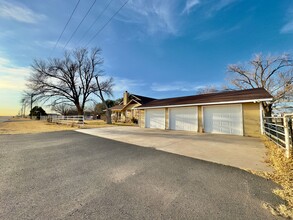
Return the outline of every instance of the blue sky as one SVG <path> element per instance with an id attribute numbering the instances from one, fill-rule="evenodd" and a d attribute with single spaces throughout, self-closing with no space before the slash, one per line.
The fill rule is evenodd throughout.
<path id="1" fill-rule="evenodd" d="M 130 0 L 127 4 L 103 31 L 90 43 L 89 47 L 97 46 L 103 48 L 104 68 L 107 74 L 114 77 L 116 83 L 114 90 L 115 98 L 121 96 L 124 89 L 137 94 L 159 98 L 194 94 L 197 88 L 208 85 L 220 86 L 225 83 L 227 65 L 249 60 L 254 53 L 273 54 L 292 53 L 293 33 L 293 2 L 288 0 L 149 0 Z M 74 30 L 94 0 L 81 1 L 57 47 L 53 50 L 55 44 L 77 1 L 78 0 L 52 0 L 48 1 L 28 0 L 0 0 L 0 115 L 9 114 L 18 114 L 20 95 L 24 87 L 24 82 L 30 71 L 29 67 L 34 58 L 45 58 L 62 56 L 65 45 Z M 91 30 L 85 35 L 89 27 L 109 2 L 109 0 L 98 0 L 66 48 L 83 47 L 107 21 L 126 0 L 112 0 L 110 5 Z"/>

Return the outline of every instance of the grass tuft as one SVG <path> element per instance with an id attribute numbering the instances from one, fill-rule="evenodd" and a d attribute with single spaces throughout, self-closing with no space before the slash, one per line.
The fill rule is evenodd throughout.
<path id="1" fill-rule="evenodd" d="M 269 178 L 278 184 L 283 188 L 279 189 L 274 189 L 273 192 L 287 202 L 284 204 L 280 204 L 276 206 L 272 206 L 271 204 L 264 204 L 264 207 L 271 211 L 272 214 L 282 216 L 286 218 L 293 219 L 293 157 L 289 158 L 289 159 L 285 157 L 284 150 L 277 146 L 272 142 L 267 139 L 264 141 L 267 149 L 267 160 L 266 160 L 273 169 L 273 173 L 266 173 L 265 176 Z"/>

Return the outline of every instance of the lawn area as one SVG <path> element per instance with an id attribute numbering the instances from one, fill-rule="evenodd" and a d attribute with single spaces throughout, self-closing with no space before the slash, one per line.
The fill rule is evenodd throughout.
<path id="1" fill-rule="evenodd" d="M 80 126 L 80 128 L 95 128 L 100 127 L 117 126 L 135 126 L 135 124 L 131 123 L 115 122 L 114 122 L 110 125 L 106 124 L 104 120 L 86 120 L 83 126 Z"/>
<path id="2" fill-rule="evenodd" d="M 19 119 L 13 118 L 15 119 L 12 119 L 7 122 L 0 123 L 0 134 L 16 134 L 35 133 L 50 132 L 68 130 L 82 129 L 91 128 L 105 127 L 110 126 L 133 126 L 133 124 L 125 123 L 114 123 L 111 125 L 106 124 L 103 120 L 93 120 L 85 121 L 84 125 L 76 124 L 60 124 L 50 123 L 46 121 L 42 121 L 26 119 L 21 118 Z"/>
<path id="3" fill-rule="evenodd" d="M 50 123 L 46 121 L 41 121 L 26 119 L 12 119 L 7 122 L 0 123 L 0 134 L 17 134 L 34 133 L 49 132 L 67 130 L 73 130 L 78 128 L 74 126 L 74 127 L 66 125 L 61 125 Z"/>

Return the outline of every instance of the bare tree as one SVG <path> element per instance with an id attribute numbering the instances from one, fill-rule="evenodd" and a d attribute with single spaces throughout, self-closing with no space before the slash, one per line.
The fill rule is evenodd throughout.
<path id="1" fill-rule="evenodd" d="M 33 107 L 32 107 L 34 103 L 38 101 L 38 97 L 36 92 L 35 94 L 34 92 L 30 90 L 27 90 L 23 91 L 21 100 L 21 104 L 23 105 L 24 110 L 24 114 L 25 116 L 25 112 L 26 106 L 30 106 L 30 110 L 32 110 Z M 31 116 L 30 118 L 32 118 Z"/>
<path id="2" fill-rule="evenodd" d="M 22 107 L 21 109 L 22 109 L 21 113 L 22 111 L 22 117 L 25 117 L 26 113 L 26 109 L 29 104 L 28 100 L 24 98 L 23 99 L 22 97 L 20 102 Z"/>
<path id="3" fill-rule="evenodd" d="M 263 103 L 266 117 L 271 115 L 272 105 L 285 100 L 292 99 L 293 91 L 293 76 L 292 72 L 293 62 L 292 58 L 287 54 L 279 56 L 273 56 L 269 55 L 265 57 L 261 54 L 257 54 L 246 64 L 233 64 L 228 66 L 228 81 L 235 87 L 241 89 L 259 88 L 263 88 L 267 90 L 273 97 L 273 101 L 270 103 Z"/>
<path id="4" fill-rule="evenodd" d="M 111 110 L 109 107 L 109 106 L 104 97 L 104 95 L 109 96 L 113 96 L 112 90 L 114 85 L 114 81 L 112 77 L 108 78 L 109 79 L 102 80 L 100 79 L 102 75 L 103 74 L 100 74 L 95 77 L 96 78 L 96 82 L 97 90 L 95 93 L 99 98 L 102 102 L 106 109 L 106 120 L 107 124 L 111 124 L 112 123 L 111 116 Z"/>
<path id="5" fill-rule="evenodd" d="M 27 87 L 35 93 L 39 100 L 46 102 L 49 101 L 57 105 L 62 103 L 65 104 L 72 104 L 76 107 L 78 114 L 83 115 L 86 102 L 90 99 L 89 96 L 97 90 L 97 87 L 94 78 L 99 75 L 101 65 L 103 64 L 103 60 L 101 57 L 101 49 L 95 48 L 89 52 L 87 48 L 81 48 L 66 52 L 63 58 L 57 58 L 45 60 L 35 60 L 32 66 L 32 72 L 28 80 Z"/>
<path id="6" fill-rule="evenodd" d="M 71 107 L 70 105 L 62 103 L 58 103 L 60 104 L 53 104 L 51 108 L 54 111 L 62 115 L 68 115 L 69 112 Z"/>

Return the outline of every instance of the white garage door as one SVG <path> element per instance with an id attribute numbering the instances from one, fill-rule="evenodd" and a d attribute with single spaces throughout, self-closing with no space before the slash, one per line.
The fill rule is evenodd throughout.
<path id="1" fill-rule="evenodd" d="M 197 131 L 198 125 L 197 120 L 198 122 L 197 111 L 197 107 L 183 107 L 181 108 L 170 108 L 169 113 L 169 128 L 173 130 L 180 130 L 193 131 Z"/>
<path id="2" fill-rule="evenodd" d="M 204 128 L 205 132 L 210 133 L 231 134 L 239 135 L 243 135 L 242 111 L 242 109 L 241 105 L 226 105 L 222 106 L 212 106 L 204 107 Z"/>
<path id="3" fill-rule="evenodd" d="M 146 117 L 145 122 L 146 128 L 154 128 L 165 129 L 165 109 L 152 109 L 150 110 L 146 110 Z"/>

